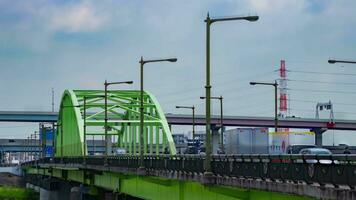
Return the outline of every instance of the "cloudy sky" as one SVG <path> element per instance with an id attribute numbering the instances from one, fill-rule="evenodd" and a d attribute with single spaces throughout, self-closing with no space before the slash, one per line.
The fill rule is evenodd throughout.
<path id="1" fill-rule="evenodd" d="M 34 0 L 28 1 L 0 0 L 0 110 L 39 111 L 51 111 L 51 87 L 55 89 L 55 102 L 57 107 L 62 93 L 66 89 L 102 89 L 104 80 L 113 81 L 132 80 L 136 83 L 129 88 L 138 89 L 139 77 L 139 56 L 146 58 L 177 57 L 178 63 L 152 64 L 145 68 L 145 88 L 153 93 L 159 100 L 165 112 L 176 113 L 190 113 L 182 110 L 175 110 L 174 105 L 196 105 L 199 113 L 204 114 L 204 106 L 199 96 L 204 95 L 205 69 L 205 28 L 204 19 L 209 11 L 210 16 L 221 16 L 257 14 L 261 19 L 257 22 L 252 23 L 244 21 L 219 23 L 212 25 L 211 43 L 212 95 L 223 95 L 225 99 L 225 111 L 226 115 L 273 116 L 273 88 L 249 86 L 248 81 L 273 81 L 278 78 L 277 70 L 281 59 L 285 59 L 288 72 L 291 115 L 302 117 L 315 117 L 315 103 L 331 100 L 334 104 L 335 119 L 356 119 L 356 104 L 353 100 L 356 96 L 354 88 L 356 81 L 356 68 L 351 65 L 331 65 L 327 63 L 328 58 L 349 59 L 356 59 L 355 53 L 356 39 L 355 35 L 356 27 L 355 1 L 351 0 L 248 0 L 209 0 L 145 1 L 133 0 L 129 1 L 113 0 L 92 1 L 70 0 Z M 21 137 L 36 129 L 36 125 L 1 123 L 0 128 L 0 137 Z M 347 143 L 349 132 L 336 137 L 336 143 Z M 219 109 L 217 101 L 213 105 L 213 112 L 218 113 Z M 331 134 L 326 134 L 326 143 L 331 143 Z M 324 113 L 321 117 L 328 117 L 328 113 Z M 311 72 L 324 72 L 319 74 Z"/>

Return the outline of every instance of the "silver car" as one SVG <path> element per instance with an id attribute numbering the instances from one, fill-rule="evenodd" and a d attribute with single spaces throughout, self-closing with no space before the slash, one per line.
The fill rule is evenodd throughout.
<path id="1" fill-rule="evenodd" d="M 317 155 L 332 155 L 331 151 L 327 149 L 323 148 L 305 148 L 299 151 L 301 152 L 298 153 L 305 155 L 305 154 L 310 155 L 308 154 Z"/>
<path id="2" fill-rule="evenodd" d="M 332 155 L 332 152 L 330 150 L 323 148 L 305 148 L 301 150 L 300 151 L 299 153 L 303 155 L 319 155 L 324 156 Z M 314 159 L 305 159 L 306 163 L 312 163 L 312 164 L 320 162 L 318 163 L 322 164 L 331 164 L 333 161 L 329 159 L 318 159 L 320 160 Z"/>

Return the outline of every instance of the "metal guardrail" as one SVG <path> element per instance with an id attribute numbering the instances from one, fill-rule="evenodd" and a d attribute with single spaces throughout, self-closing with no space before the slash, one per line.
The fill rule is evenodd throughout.
<path id="1" fill-rule="evenodd" d="M 213 173 L 218 176 L 251 178 L 258 179 L 264 179 L 311 183 L 318 183 L 321 185 L 329 184 L 338 185 L 347 185 L 353 188 L 356 187 L 356 155 L 213 155 L 211 164 Z M 145 156 L 144 163 L 144 167 L 149 170 L 162 170 L 174 172 L 197 173 L 203 173 L 205 156 L 195 155 L 178 155 L 176 156 L 164 155 L 158 156 Z M 105 166 L 105 158 L 98 156 L 89 156 L 87 157 L 68 157 L 44 158 L 37 161 L 33 161 L 21 164 L 23 167 L 30 166 L 34 166 L 38 164 L 70 164 L 93 165 Z M 120 155 L 108 157 L 107 162 L 108 166 L 131 168 L 139 168 L 139 156 Z"/>

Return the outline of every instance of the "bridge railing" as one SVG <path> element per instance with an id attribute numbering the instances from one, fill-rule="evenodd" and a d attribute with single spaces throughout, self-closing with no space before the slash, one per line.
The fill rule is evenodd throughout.
<path id="1" fill-rule="evenodd" d="M 312 183 L 327 184 L 356 186 L 356 155 L 245 155 L 213 155 L 211 164 L 213 174 L 225 177 L 241 177 L 246 178 L 301 182 Z M 174 156 L 166 155 L 161 155 L 157 156 L 144 156 L 144 166 L 148 171 L 153 170 L 159 170 L 172 172 L 195 173 L 203 173 L 205 156 L 195 155 L 178 155 Z M 46 158 L 35 161 L 24 163 L 23 166 L 31 166 L 41 164 L 60 164 L 69 165 L 78 164 L 84 167 L 91 165 L 102 166 L 106 164 L 113 167 L 134 168 L 138 168 L 140 164 L 139 156 L 131 155 L 121 155 L 119 156 L 109 156 L 105 162 L 104 157 L 98 156 L 78 157 Z"/>

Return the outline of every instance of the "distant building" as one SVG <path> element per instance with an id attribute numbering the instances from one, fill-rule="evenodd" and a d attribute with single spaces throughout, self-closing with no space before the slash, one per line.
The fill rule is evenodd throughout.
<path id="1" fill-rule="evenodd" d="M 179 134 L 172 134 L 172 135 L 176 148 L 178 154 L 183 154 L 185 151 L 188 145 L 188 138 L 185 134 L 181 133 Z"/>
<path id="2" fill-rule="evenodd" d="M 237 128 L 235 129 L 226 130 L 224 133 L 225 152 L 228 154 L 269 154 L 269 135 L 268 128 Z"/>
<path id="3" fill-rule="evenodd" d="M 187 143 L 188 137 L 184 134 L 180 133 L 182 134 L 174 134 L 172 135 L 173 137 L 174 142 L 176 145 L 183 144 Z"/>

